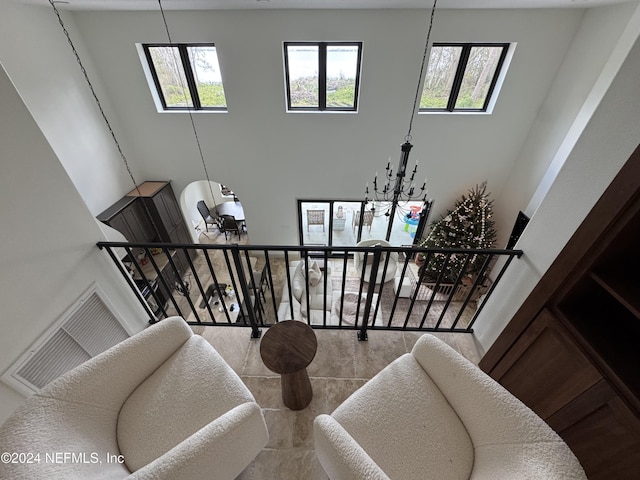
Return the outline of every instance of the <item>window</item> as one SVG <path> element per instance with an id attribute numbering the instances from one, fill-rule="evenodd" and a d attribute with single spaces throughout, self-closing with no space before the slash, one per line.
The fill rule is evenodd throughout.
<path id="1" fill-rule="evenodd" d="M 284 57 L 287 103 L 287 109 L 291 111 L 357 111 L 362 42 L 347 43 L 338 42 L 284 42 Z"/>
<path id="2" fill-rule="evenodd" d="M 144 44 L 143 48 L 158 96 L 164 110 L 221 110 L 226 111 L 227 108 L 215 44 L 158 44 L 152 45 Z"/>
<path id="3" fill-rule="evenodd" d="M 431 49 L 420 105 L 420 111 L 486 111 L 488 106 L 508 50 L 509 44 L 481 44 L 477 43 L 455 44 L 434 43 Z"/>

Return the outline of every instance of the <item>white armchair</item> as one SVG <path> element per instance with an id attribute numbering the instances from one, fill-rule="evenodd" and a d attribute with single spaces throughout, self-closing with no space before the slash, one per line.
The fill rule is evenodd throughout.
<path id="1" fill-rule="evenodd" d="M 364 267 L 365 271 L 364 281 L 368 281 L 371 275 L 371 263 L 373 260 L 373 253 L 368 251 L 365 262 L 365 252 L 356 252 L 354 255 L 354 266 L 359 275 Z M 385 283 L 394 279 L 397 268 L 398 256 L 398 252 L 391 252 L 389 255 L 389 260 L 386 271 L 384 273 L 384 279 Z M 392 245 L 384 240 L 373 239 L 369 240 L 363 240 L 355 245 L 359 247 L 369 247 L 379 245 L 385 247 L 389 247 Z M 379 284 L 381 282 L 385 264 L 387 252 L 383 252 L 381 256 L 379 268 L 376 275 L 376 283 Z"/>
<path id="2" fill-rule="evenodd" d="M 180 317 L 166 319 L 104 352 L 62 376 L 25 401 L 0 428 L 0 452 L 29 452 L 40 455 L 38 463 L 0 463 L 0 478 L 23 479 L 199 479 L 213 476 L 217 479 L 234 479 L 257 455 L 268 442 L 268 434 L 262 413 L 253 396 L 235 373 L 209 343 L 194 333 Z M 46 455 L 75 455 L 56 459 Z"/>
<path id="3" fill-rule="evenodd" d="M 341 404 L 331 415 L 319 415 L 314 422 L 314 438 L 316 455 L 331 480 L 434 479 L 504 479 L 587 480 L 583 469 L 569 448 L 555 432 L 533 412 L 477 367 L 432 335 L 423 335 L 412 350 L 389 365 Z"/>

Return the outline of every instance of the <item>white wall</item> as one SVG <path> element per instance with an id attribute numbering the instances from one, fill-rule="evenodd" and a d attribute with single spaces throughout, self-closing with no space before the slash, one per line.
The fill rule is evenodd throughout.
<path id="1" fill-rule="evenodd" d="M 489 348 L 532 290 L 630 155 L 640 142 L 640 42 L 638 38 L 640 30 L 640 7 L 636 6 L 636 10 L 630 16 L 629 26 L 622 33 L 614 58 L 622 59 L 620 68 L 605 95 L 593 100 L 598 105 L 541 204 L 537 209 L 518 244 L 525 254 L 521 259 L 514 261 L 487 303 L 476 323 L 475 335 L 484 350 Z M 609 70 L 602 73 L 609 76 Z M 608 67 L 618 69 L 613 64 Z"/>
<path id="2" fill-rule="evenodd" d="M 497 222 L 504 225 L 513 224 L 519 210 L 531 217 L 540 204 L 563 163 L 572 149 L 601 97 L 606 91 L 616 71 L 607 66 L 623 31 L 637 8 L 638 2 L 629 3 L 587 10 L 546 98 L 514 164 L 504 188 L 496 197 L 496 202 L 504 207 L 498 214 Z M 598 92 L 592 92 L 597 82 L 603 85 Z M 607 75 L 601 75 L 605 68 L 610 70 Z M 576 122 L 578 115 L 582 119 Z"/>
<path id="3" fill-rule="evenodd" d="M 229 185 L 241 198 L 251 230 L 251 242 L 258 244 L 296 244 L 296 198 L 323 198 L 362 199 L 365 185 L 390 157 L 397 162 L 407 129 L 422 57 L 428 12 L 416 10 L 315 11 L 309 10 L 165 12 L 174 42 L 216 42 L 230 111 L 226 114 L 195 114 L 194 118 L 211 179 Z M 487 179 L 490 190 L 499 194 L 582 18 L 582 10 L 447 10 L 438 11 L 432 37 L 435 41 L 513 41 L 519 44 L 493 115 L 420 115 L 414 122 L 412 160 L 419 159 L 421 175 L 429 175 L 429 193 L 435 200 L 434 219 L 472 186 Z M 157 114 L 135 47 L 136 42 L 167 42 L 160 13 L 153 12 L 73 12 L 77 27 L 119 120 L 136 165 L 145 179 L 172 179 L 177 195 L 187 184 L 205 177 L 187 114 Z M 354 114 L 285 114 L 281 42 L 288 40 L 359 40 L 364 42 L 360 113 Z M 508 237 L 513 217 L 501 232 Z M 496 202 L 498 211 L 506 207 Z"/>
<path id="4" fill-rule="evenodd" d="M 194 243 L 199 243 L 198 236 L 194 226 L 203 221 L 202 217 L 197 209 L 197 201 L 204 200 L 208 207 L 212 209 L 217 205 L 225 201 L 220 191 L 220 184 L 212 181 L 200 180 L 191 183 L 185 187 L 179 197 L 179 202 Z"/>
<path id="5" fill-rule="evenodd" d="M 100 252 L 94 243 L 104 239 L 102 232 L 22 101 L 4 70 L 0 68 L 0 190 L 2 197 L 0 204 L 0 219 L 2 219 L 0 259 L 0 304 L 2 308 L 0 319 L 0 372 L 4 372 L 15 360 L 95 282 L 116 306 L 128 328 L 132 331 L 142 330 L 147 318 L 143 310 L 127 287 L 122 287 L 121 277 L 105 252 Z M 0 424 L 15 408 L 23 398 L 4 384 L 0 384 Z"/>
<path id="6" fill-rule="evenodd" d="M 21 96 L 91 212 L 97 215 L 133 188 L 133 183 L 123 165 L 117 150 L 55 15 L 51 8 L 19 4 L 13 1 L 4 1 L 0 18 L 0 61 L 16 85 Z M 126 136 L 120 128 L 117 116 L 110 108 L 108 97 L 102 89 L 100 80 L 96 75 L 91 61 L 74 26 L 73 18 L 62 11 L 62 17 L 86 68 L 106 114 L 127 154 Z M 134 159 L 131 166 L 135 177 L 136 167 Z"/>

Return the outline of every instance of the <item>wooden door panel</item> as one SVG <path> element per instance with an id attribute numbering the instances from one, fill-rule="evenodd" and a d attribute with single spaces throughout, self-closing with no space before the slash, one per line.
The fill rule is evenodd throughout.
<path id="1" fill-rule="evenodd" d="M 631 480 L 640 478 L 640 421 L 604 379 L 603 379 L 574 400 L 547 420 L 550 426 L 558 432 L 580 460 L 590 480 Z"/>
<path id="2" fill-rule="evenodd" d="M 601 379 L 601 375 L 577 346 L 571 337 L 548 310 L 543 310 L 532 324 L 514 344 L 491 374 L 500 383 L 544 419 L 549 417 Z"/>

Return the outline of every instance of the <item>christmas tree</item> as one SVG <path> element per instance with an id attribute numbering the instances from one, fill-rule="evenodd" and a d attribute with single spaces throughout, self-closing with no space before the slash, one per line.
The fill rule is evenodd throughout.
<path id="1" fill-rule="evenodd" d="M 449 211 L 438 220 L 431 225 L 431 229 L 428 235 L 418 246 L 427 248 L 447 248 L 488 249 L 493 247 L 496 239 L 493 217 L 493 202 L 486 191 L 487 186 L 485 182 L 479 186 L 477 185 L 456 201 L 454 209 Z M 424 280 L 429 281 L 435 281 L 443 270 L 442 282 L 455 282 L 459 275 L 466 261 L 466 255 L 452 255 L 447 262 L 447 255 L 441 254 L 431 254 L 426 264 L 421 267 L 425 270 Z M 466 267 L 464 275 L 473 277 L 480 271 L 486 259 L 486 255 L 475 255 L 470 260 Z"/>

